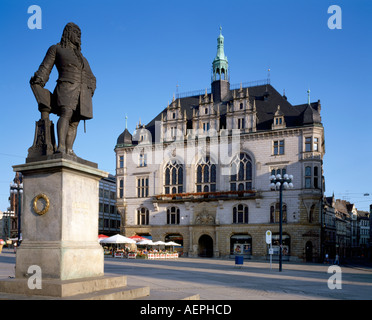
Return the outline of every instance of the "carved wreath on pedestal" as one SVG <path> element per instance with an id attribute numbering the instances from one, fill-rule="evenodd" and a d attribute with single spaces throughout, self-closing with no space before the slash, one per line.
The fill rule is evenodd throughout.
<path id="1" fill-rule="evenodd" d="M 33 204 L 33 208 L 34 212 L 38 214 L 39 215 L 43 215 L 49 210 L 50 202 L 48 197 L 44 194 L 38 194 L 34 199 Z M 37 204 L 40 199 L 43 199 L 45 203 L 44 206 L 45 207 L 41 210 L 39 210 Z"/>

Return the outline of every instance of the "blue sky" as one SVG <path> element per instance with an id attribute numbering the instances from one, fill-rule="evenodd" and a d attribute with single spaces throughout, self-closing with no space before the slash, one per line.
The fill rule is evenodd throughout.
<path id="1" fill-rule="evenodd" d="M 372 1 L 366 0 L 259 1 L 243 0 L 219 1 L 175 1 L 161 0 L 126 1 L 112 0 L 102 1 L 0 0 L 0 38 L 2 42 L 0 57 L 2 73 L 0 83 L 1 128 L 0 149 L 0 210 L 4 211 L 8 208 L 9 183 L 15 177 L 11 166 L 24 163 L 28 149 L 33 143 L 35 121 L 41 118 L 28 82 L 39 66 L 49 46 L 59 42 L 64 25 L 71 21 L 79 25 L 82 31 L 82 51 L 97 78 L 97 88 L 94 98 L 94 119 L 87 122 L 87 133 L 80 124 L 74 149 L 79 156 L 98 163 L 100 169 L 115 174 L 115 146 L 117 137 L 125 129 L 125 116 L 128 115 L 128 128 L 132 133 L 138 120 L 146 124 L 163 109 L 176 91 L 183 92 L 210 88 L 211 65 L 216 53 L 216 41 L 221 25 L 225 41 L 225 52 L 229 60 L 231 84 L 265 79 L 270 68 L 271 83 L 280 93 L 284 91 L 293 105 L 307 103 L 307 91 L 310 87 L 312 101 L 320 100 L 322 105 L 322 119 L 325 129 L 326 154 L 324 158 L 324 173 L 326 180 L 326 194 L 351 201 L 361 210 L 368 210 L 372 200 L 371 172 L 372 156 L 372 104 L 369 96 L 372 86 L 372 28 L 371 23 Z M 26 24 L 30 16 L 27 12 L 28 6 L 37 4 L 42 10 L 42 30 L 30 30 Z M 342 29 L 329 30 L 327 23 L 330 16 L 327 12 L 329 5 L 339 5 L 342 10 Z M 46 87 L 53 91 L 58 72 L 54 70 Z M 56 124 L 58 118 L 50 116 Z"/>

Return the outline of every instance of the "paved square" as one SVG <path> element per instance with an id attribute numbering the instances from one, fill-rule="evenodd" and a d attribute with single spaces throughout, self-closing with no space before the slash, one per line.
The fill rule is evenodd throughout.
<path id="1" fill-rule="evenodd" d="M 282 272 L 278 272 L 278 264 L 273 262 L 271 270 L 269 262 L 262 262 L 246 260 L 241 267 L 236 266 L 234 260 L 191 258 L 181 258 L 173 260 L 160 260 L 124 259 L 105 257 L 105 275 L 126 275 L 128 279 L 128 285 L 141 286 L 149 286 L 153 294 L 149 295 L 156 299 L 172 299 L 172 291 L 190 295 L 199 294 L 201 300 L 269 300 L 273 299 L 288 300 L 318 300 L 323 299 L 372 300 L 372 268 L 356 268 L 341 266 L 341 281 L 342 289 L 328 289 L 328 280 L 333 274 L 327 273 L 329 265 L 297 263 L 284 263 Z M 4 250 L 0 255 L 0 280 L 14 275 L 15 255 L 12 251 Z"/>
<path id="2" fill-rule="evenodd" d="M 282 272 L 278 272 L 278 264 L 273 262 L 271 270 L 269 262 L 261 262 L 246 260 L 241 268 L 236 266 L 234 260 L 191 258 L 181 258 L 174 260 L 140 260 L 105 258 L 105 274 L 124 274 L 128 276 L 128 284 L 150 286 L 151 290 L 164 291 L 179 291 L 191 294 L 199 294 L 201 300 L 250 300 L 283 299 L 287 300 L 326 299 L 372 299 L 372 268 L 359 268 L 341 267 L 342 273 L 342 289 L 328 289 L 328 280 L 333 274 L 327 273 L 329 265 L 297 263 L 284 263 Z"/>

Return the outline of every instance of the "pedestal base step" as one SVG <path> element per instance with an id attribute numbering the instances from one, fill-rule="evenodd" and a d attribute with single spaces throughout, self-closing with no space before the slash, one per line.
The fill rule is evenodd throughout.
<path id="1" fill-rule="evenodd" d="M 0 281 L 0 299 L 13 300 L 89 300 L 130 300 L 135 299 L 149 295 L 150 291 L 149 287 L 133 287 L 127 286 L 127 276 L 122 276 L 106 277 L 101 277 L 62 281 L 53 279 L 43 280 L 41 289 L 30 289 L 28 283 L 28 279 L 8 279 Z"/>
<path id="2" fill-rule="evenodd" d="M 150 294 L 150 289 L 147 287 L 135 287 L 127 286 L 125 287 L 112 289 L 99 291 L 86 294 L 82 294 L 66 297 L 58 297 L 35 295 L 14 294 L 8 293 L 4 293 L 0 292 L 0 300 L 132 300 L 140 298 Z"/>
<path id="3" fill-rule="evenodd" d="M 5 279 L 0 281 L 0 300 L 200 300 L 199 294 L 191 294 L 178 291 L 158 290 L 152 290 L 150 295 L 150 287 L 131 286 L 127 286 L 127 276 L 104 276 L 98 277 L 63 281 L 52 279 L 43 280 L 41 289 L 29 289 L 28 279 Z"/>

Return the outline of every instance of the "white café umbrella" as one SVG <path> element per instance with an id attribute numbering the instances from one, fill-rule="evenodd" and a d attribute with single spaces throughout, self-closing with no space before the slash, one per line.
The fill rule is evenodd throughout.
<path id="1" fill-rule="evenodd" d="M 154 241 L 153 243 L 152 240 L 151 240 L 145 239 L 147 240 L 142 240 L 138 242 L 137 241 L 137 245 L 154 245 Z"/>
<path id="2" fill-rule="evenodd" d="M 153 243 L 155 244 L 153 245 L 160 245 L 158 246 L 162 245 L 166 245 L 166 243 L 162 241 L 157 241 Z"/>
<path id="3" fill-rule="evenodd" d="M 168 246 L 172 246 L 173 247 L 172 249 L 174 252 L 174 246 L 181 246 L 181 245 L 175 242 L 171 241 L 170 242 L 166 242 L 165 245 Z"/>
<path id="4" fill-rule="evenodd" d="M 136 243 L 136 241 L 127 237 L 123 236 L 119 234 L 117 234 L 115 235 L 101 240 L 100 243 L 113 243 L 117 244 L 124 243 L 130 244 L 132 243 Z"/>
<path id="5" fill-rule="evenodd" d="M 175 242 L 171 241 L 170 242 L 166 242 L 165 245 L 170 246 L 181 246 L 181 245 Z"/>
<path id="6" fill-rule="evenodd" d="M 149 245 L 151 245 L 149 246 L 154 245 L 154 241 L 153 243 L 152 240 L 146 239 L 147 240 L 142 240 L 138 242 L 137 241 L 137 245 L 144 245 L 146 246 L 146 250 L 147 250 L 147 246 Z"/>

